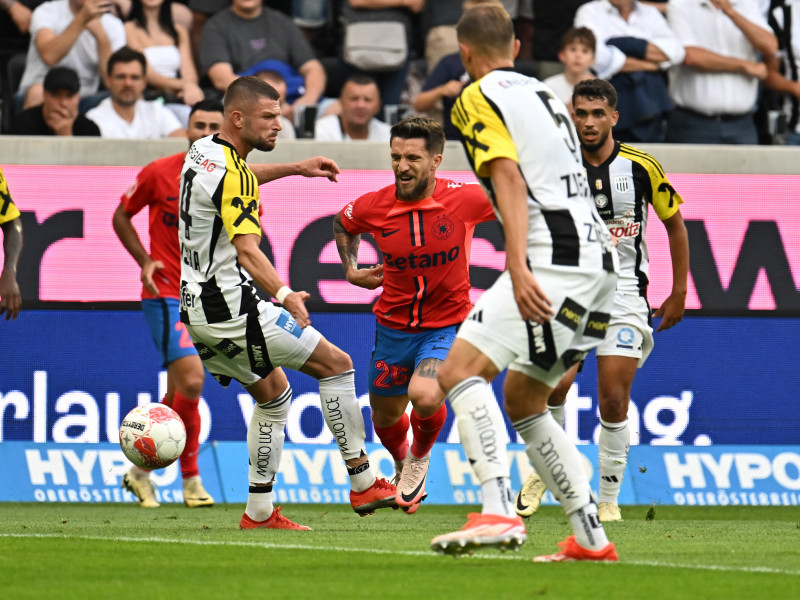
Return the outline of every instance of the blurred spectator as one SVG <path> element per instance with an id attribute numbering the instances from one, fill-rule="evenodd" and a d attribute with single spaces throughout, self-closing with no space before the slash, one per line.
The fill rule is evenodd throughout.
<path id="1" fill-rule="evenodd" d="M 316 104 L 324 92 L 326 81 L 325 71 L 304 36 L 286 14 L 262 6 L 261 0 L 232 0 L 231 6 L 209 19 L 202 33 L 199 57 L 201 72 L 206 74 L 215 88 L 224 93 L 230 83 L 247 70 L 253 71 L 271 67 L 260 67 L 259 64 L 269 60 L 282 62 L 304 78 L 304 87 L 299 96 L 293 98 L 289 87 L 289 102 L 282 103 L 283 116 L 292 117 L 292 104 L 308 105 Z"/>
<path id="2" fill-rule="evenodd" d="M 180 112 L 183 122 L 188 123 L 188 114 L 194 104 L 204 99 L 204 95 L 198 84 L 198 78 L 193 59 L 188 31 L 182 24 L 174 23 L 172 13 L 173 0 L 132 0 L 129 19 L 125 24 L 128 46 L 143 53 L 146 58 L 148 67 L 146 81 L 151 88 L 164 95 L 166 102 L 181 102 L 186 109 Z"/>
<path id="3" fill-rule="evenodd" d="M 256 73 L 255 75 L 271 85 L 280 94 L 281 102 L 285 101 L 286 92 L 287 88 L 285 80 L 279 72 L 272 70 L 264 70 Z M 282 128 L 277 137 L 282 140 L 296 140 L 296 134 L 293 122 L 281 114 L 279 118 Z"/>
<path id="4" fill-rule="evenodd" d="M 656 8 L 631 0 L 594 0 L 579 7 L 575 17 L 575 27 L 585 26 L 591 28 L 597 39 L 595 69 L 599 78 L 607 79 L 615 87 L 619 97 L 618 110 L 620 117 L 614 129 L 615 138 L 623 142 L 661 142 L 664 138 L 665 117 L 673 108 L 661 70 L 683 62 L 685 54 L 684 47 L 663 16 Z"/>
<path id="5" fill-rule="evenodd" d="M 558 58 L 564 66 L 564 72 L 545 78 L 544 83 L 550 87 L 558 98 L 571 110 L 572 105 L 571 100 L 574 86 L 581 81 L 595 77 L 590 70 L 595 60 L 596 39 L 591 29 L 585 27 L 569 29 L 564 35 Z"/>
<path id="6" fill-rule="evenodd" d="M 451 122 L 451 110 L 458 96 L 469 81 L 469 77 L 461 61 L 460 53 L 456 52 L 442 58 L 424 83 L 421 91 L 414 100 L 413 105 L 415 111 L 431 113 L 443 126 L 446 139 L 460 141 L 461 137 L 458 130 Z"/>
<path id="7" fill-rule="evenodd" d="M 669 117 L 666 141 L 681 143 L 707 143 L 758 144 L 758 134 L 753 119 L 759 91 L 759 81 L 767 78 L 767 68 L 757 55 L 772 56 L 777 52 L 777 41 L 765 20 L 757 3 L 753 0 L 670 0 L 668 7 L 668 21 L 686 48 L 686 57 L 683 65 L 675 67 L 670 71 L 670 94 L 677 107 Z"/>
<path id="8" fill-rule="evenodd" d="M 0 38 L 1 42 L 0 49 L 6 53 L 15 53 L 27 51 L 29 42 L 29 31 L 33 10 L 44 1 L 42 0 L 0 0 Z"/>
<path id="9" fill-rule="evenodd" d="M 389 143 L 391 127 L 385 123 L 374 118 L 378 113 L 381 107 L 378 88 L 375 80 L 365 74 L 354 74 L 349 77 L 343 86 L 340 97 L 341 115 L 330 115 L 317 120 L 315 126 L 315 139 L 319 141 L 346 141 L 357 140 Z"/>
<path id="10" fill-rule="evenodd" d="M 520 58 L 533 58 L 539 63 L 540 78 L 545 78 L 562 71 L 563 67 L 559 61 L 558 54 L 564 33 L 573 26 L 574 17 L 578 8 L 589 0 L 532 0 L 532 15 L 533 30 L 532 39 L 528 38 L 523 31 L 518 31 L 521 43 Z M 521 24 L 518 18 L 518 30 Z"/>
<path id="11" fill-rule="evenodd" d="M 800 145 L 800 0 L 774 0 L 774 6 L 770 14 L 769 23 L 775 33 L 779 46 L 779 51 L 777 55 L 765 58 L 768 69 L 768 74 L 764 84 L 769 88 L 783 95 L 783 113 L 788 122 L 788 129 L 786 143 L 790 145 Z"/>
<path id="12" fill-rule="evenodd" d="M 192 30 L 192 12 L 186 4 L 176 1 L 171 4 L 171 17 L 174 24 L 181 25 L 187 32 Z M 113 0 L 114 6 L 114 13 L 124 22 L 131 18 L 132 0 Z M 225 0 L 222 8 L 227 7 L 229 1 Z"/>
<path id="13" fill-rule="evenodd" d="M 145 87 L 146 60 L 143 54 L 125 46 L 113 54 L 108 60 L 108 76 L 110 96 L 85 115 L 99 126 L 102 137 L 118 139 L 155 139 L 167 137 L 186 137 L 186 131 L 181 126 L 176 116 L 159 101 L 146 101 L 142 98 Z"/>
<path id="14" fill-rule="evenodd" d="M 413 45 L 412 41 L 414 36 L 412 16 L 421 12 L 425 4 L 425 0 L 344 0 L 342 7 L 342 17 L 345 24 L 360 23 L 374 23 L 376 27 L 381 23 L 397 23 L 403 25 L 406 35 L 406 52 L 405 59 L 400 66 L 394 68 L 370 69 L 361 64 L 344 62 L 343 69 L 348 75 L 354 73 L 366 73 L 376 81 L 380 92 L 382 105 L 399 105 L 409 65 L 409 52 Z"/>
<path id="15" fill-rule="evenodd" d="M 33 13 L 30 28 L 31 38 L 19 92 L 25 96 L 24 108 L 40 104 L 43 100 L 42 82 L 49 68 L 56 65 L 70 67 L 77 72 L 81 82 L 80 94 L 83 99 L 97 94 L 101 78 L 105 75 L 107 61 L 112 52 L 125 45 L 126 38 L 122 21 L 108 13 L 111 6 L 110 0 L 56 0 L 39 5 Z M 82 102 L 82 112 L 87 106 L 87 102 Z"/>
<path id="16" fill-rule="evenodd" d="M 431 73 L 434 69 L 445 56 L 458 52 L 458 45 L 455 27 L 463 12 L 463 0 L 439 0 L 424 3 L 423 22 L 427 29 L 425 33 L 425 58 L 427 65 L 427 72 Z"/>
<path id="17" fill-rule="evenodd" d="M 43 84 L 44 92 L 42 105 L 26 109 L 13 120 L 9 133 L 13 135 L 66 136 L 100 136 L 100 130 L 96 124 L 78 112 L 80 82 L 77 73 L 68 67 L 54 67 L 48 71 Z"/>

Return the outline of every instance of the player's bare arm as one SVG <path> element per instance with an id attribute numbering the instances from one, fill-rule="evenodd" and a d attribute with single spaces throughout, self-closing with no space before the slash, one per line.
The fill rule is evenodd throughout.
<path id="1" fill-rule="evenodd" d="M 689 252 L 688 233 L 680 210 L 671 217 L 663 222 L 667 231 L 673 274 L 673 284 L 671 294 L 653 315 L 662 319 L 657 331 L 667 330 L 682 320 L 684 314 L 687 289 L 687 282 L 689 266 Z"/>
<path id="2" fill-rule="evenodd" d="M 285 177 L 296 175 L 307 177 L 324 177 L 336 183 L 339 172 L 339 166 L 331 159 L 320 156 L 316 156 L 299 162 L 279 164 L 252 164 L 248 165 L 256 177 L 259 185 Z"/>
<path id="3" fill-rule="evenodd" d="M 5 320 L 15 320 L 21 308 L 21 296 L 16 276 L 18 263 L 22 248 L 23 242 L 22 226 L 19 217 L 2 224 L 3 236 L 4 260 L 3 268 L 0 277 L 0 315 L 5 314 Z"/>
<path id="4" fill-rule="evenodd" d="M 548 321 L 553 314 L 549 298 L 545 295 L 528 266 L 527 255 L 528 214 L 527 201 L 527 189 L 516 162 L 507 158 L 498 158 L 487 163 L 494 188 L 497 205 L 503 221 L 503 227 L 506 239 L 506 267 L 511 277 L 516 302 L 522 317 L 540 323 Z"/>
<path id="5" fill-rule="evenodd" d="M 259 248 L 260 236 L 256 234 L 236 234 L 231 242 L 236 247 L 238 261 L 261 287 L 273 296 L 280 300 L 279 291 L 286 286 L 278 275 L 274 267 Z M 296 321 L 301 328 L 307 327 L 311 322 L 305 303 L 311 295 L 304 291 L 297 292 L 291 291 L 282 300 L 283 305 Z"/>
<path id="6" fill-rule="evenodd" d="M 338 251 L 340 256 L 347 281 L 354 285 L 368 289 L 374 289 L 383 284 L 383 265 L 379 264 L 371 267 L 358 269 L 358 250 L 360 243 L 360 235 L 352 235 L 342 226 L 340 214 L 338 212 L 334 218 L 334 233 Z"/>
<path id="7" fill-rule="evenodd" d="M 114 230 L 123 245 L 141 268 L 140 278 L 147 291 L 154 295 L 159 295 L 160 291 L 152 277 L 156 271 L 164 268 L 164 264 L 160 261 L 153 260 L 142 244 L 138 234 L 132 224 L 131 218 L 121 202 L 115 211 L 112 220 Z"/>

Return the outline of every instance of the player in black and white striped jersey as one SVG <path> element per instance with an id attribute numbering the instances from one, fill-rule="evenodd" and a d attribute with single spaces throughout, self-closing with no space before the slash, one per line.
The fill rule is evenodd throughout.
<path id="1" fill-rule="evenodd" d="M 352 359 L 313 328 L 305 305 L 309 293 L 293 291 L 282 282 L 271 263 L 259 249 L 260 235 L 258 179 L 244 160 L 252 149 L 272 151 L 281 128 L 279 95 L 270 85 L 255 77 L 240 77 L 229 86 L 225 95 L 223 124 L 219 134 L 196 141 L 186 156 L 180 182 L 181 317 L 206 368 L 224 387 L 236 378 L 257 401 L 248 431 L 248 449 L 250 457 L 248 503 L 239 528 L 307 529 L 280 515 L 280 508 L 272 504 L 272 485 L 279 466 L 291 394 L 287 378 L 280 367 L 293 368 L 318 379 L 323 414 L 350 474 L 352 508 L 362 516 L 384 507 L 396 508 L 394 485 L 373 475 L 365 450 L 365 427 L 355 393 Z M 279 308 L 257 294 L 254 281 L 284 306 Z"/>

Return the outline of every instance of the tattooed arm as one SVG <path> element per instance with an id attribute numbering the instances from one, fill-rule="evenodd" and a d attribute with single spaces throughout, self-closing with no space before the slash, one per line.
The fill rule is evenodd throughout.
<path id="1" fill-rule="evenodd" d="M 341 221 L 341 217 L 338 212 L 334 218 L 333 228 L 338 251 L 342 261 L 344 271 L 347 281 L 357 286 L 367 289 L 374 289 L 382 285 L 383 275 L 383 265 L 379 264 L 368 268 L 358 269 L 358 250 L 360 242 L 360 235 L 351 235 L 344 227 Z"/>

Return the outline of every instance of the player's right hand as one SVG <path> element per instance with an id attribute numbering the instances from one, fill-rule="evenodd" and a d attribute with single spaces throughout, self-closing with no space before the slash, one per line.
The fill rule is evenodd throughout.
<path id="1" fill-rule="evenodd" d="M 21 294 L 15 277 L 8 275 L 4 277 L 0 277 L 0 315 L 5 314 L 5 320 L 15 320 L 17 317 L 21 308 Z"/>
<path id="2" fill-rule="evenodd" d="M 383 284 L 383 264 L 379 264 L 371 267 L 358 269 L 350 269 L 347 274 L 347 280 L 352 284 L 370 290 L 375 289 Z"/>
<path id="3" fill-rule="evenodd" d="M 292 292 L 286 296 L 283 303 L 283 307 L 289 312 L 301 328 L 304 328 L 311 324 L 310 317 L 304 303 L 310 298 L 310 294 L 304 291 L 298 292 Z"/>
<path id="4" fill-rule="evenodd" d="M 533 321 L 541 324 L 550 320 L 553 314 L 551 302 L 539 285 L 532 273 L 528 269 L 524 269 L 515 275 L 511 276 L 514 295 L 518 308 L 523 319 Z"/>
<path id="5" fill-rule="evenodd" d="M 160 293 L 158 288 L 154 281 L 153 276 L 156 271 L 164 268 L 164 264 L 160 261 L 155 261 L 151 259 L 142 267 L 141 276 L 141 280 L 146 290 L 150 293 L 157 296 Z"/>

